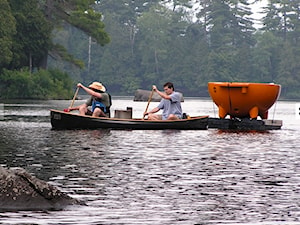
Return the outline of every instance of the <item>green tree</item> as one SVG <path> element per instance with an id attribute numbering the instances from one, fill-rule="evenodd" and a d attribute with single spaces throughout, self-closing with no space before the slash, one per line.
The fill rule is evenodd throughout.
<path id="1" fill-rule="evenodd" d="M 171 12 L 166 8 L 162 6 L 158 5 L 154 7 L 148 12 L 144 12 L 142 16 L 138 18 L 138 24 L 139 30 L 140 40 L 144 40 L 140 44 L 139 49 L 143 52 L 141 64 L 143 66 L 144 74 L 148 74 L 147 78 L 154 82 L 158 82 L 163 72 L 164 61 L 167 57 L 167 47 L 170 42 L 170 33 L 169 26 L 171 22 Z"/>
<path id="2" fill-rule="evenodd" d="M 211 1 L 208 0 L 204 1 L 199 1 L 199 3 L 202 7 L 197 14 L 198 21 L 203 21 L 203 25 L 206 32 L 206 37 L 209 47 L 209 51 L 207 54 L 208 61 L 205 67 L 206 74 L 204 75 L 205 79 L 209 81 L 213 80 L 220 81 L 242 81 L 248 79 L 251 74 L 251 66 L 250 64 L 252 55 L 251 50 L 255 44 L 255 40 L 253 36 L 255 30 L 251 19 L 248 18 L 251 14 L 248 2 L 243 0 L 237 1 L 233 0 Z M 249 68 L 249 70 L 245 70 L 245 68 Z"/>
<path id="3" fill-rule="evenodd" d="M 21 99 L 61 99 L 70 98 L 73 93 L 71 92 L 72 82 L 67 74 L 57 70 L 45 70 L 41 69 L 33 74 L 28 70 L 18 71 L 20 70 L 6 70 L 5 68 L 0 76 L 1 83 L 0 84 L 0 99 L 12 99 L 16 98 Z"/>
<path id="4" fill-rule="evenodd" d="M 109 87 L 110 85 L 110 90 L 114 92 L 118 95 L 122 94 L 125 95 L 129 95 L 133 93 L 136 89 L 141 87 L 142 76 L 138 75 L 139 69 L 139 62 L 138 51 L 132 49 L 131 41 L 128 34 L 128 27 L 120 23 L 115 18 L 113 14 L 109 13 L 105 15 L 105 22 L 108 28 L 107 30 L 111 35 L 111 44 L 108 45 L 101 49 L 96 46 L 93 49 L 93 57 L 90 71 L 91 75 L 94 79 L 104 81 Z M 88 79 L 91 80 L 92 78 Z"/>
<path id="5" fill-rule="evenodd" d="M 197 10 L 197 21 L 191 19 L 189 0 L 168 1 L 147 1 L 107 0 L 93 6 L 96 11 L 103 13 L 103 21 L 106 25 L 106 31 L 111 35 L 111 43 L 102 47 L 93 41 L 89 42 L 89 35 L 83 34 L 79 29 L 63 24 L 66 29 L 59 32 L 61 36 L 57 37 L 56 41 L 67 47 L 69 52 L 82 59 L 90 67 L 80 71 L 69 65 L 63 67 L 75 74 L 73 79 L 80 79 L 86 83 L 96 80 L 102 81 L 114 94 L 133 94 L 136 88 L 148 88 L 154 83 L 160 85 L 165 81 L 172 80 L 176 85 L 176 89 L 190 95 L 207 94 L 207 82 L 214 81 L 282 82 L 284 95 L 297 95 L 296 89 L 292 90 L 285 87 L 292 84 L 291 80 L 298 79 L 299 69 L 296 63 L 299 55 L 299 9 L 299 3 L 295 1 L 272 1 L 272 6 L 277 13 L 275 17 L 269 17 L 264 29 L 254 34 L 253 21 L 249 19 L 251 14 L 247 0 L 227 0 L 217 1 L 207 0 L 195 1 L 202 5 Z M 286 18 L 284 22 L 283 14 Z"/>
<path id="6" fill-rule="evenodd" d="M 253 79 L 258 82 L 278 82 L 277 78 L 279 74 L 279 69 L 280 59 L 279 54 L 281 50 L 281 39 L 273 34 L 272 32 L 260 32 L 256 34 L 257 44 L 256 48 L 254 49 L 253 66 L 253 72 L 254 76 Z"/>
<path id="7" fill-rule="evenodd" d="M 49 49 L 51 45 L 51 28 L 45 18 L 42 12 L 38 7 L 38 0 L 28 0 L 26 1 L 10 0 L 10 3 L 13 14 L 16 19 L 17 23 L 17 32 L 14 38 L 14 56 L 9 68 L 10 69 L 19 69 L 23 67 L 29 67 L 31 72 L 34 67 L 45 67 L 45 61 L 44 56 L 47 55 Z"/>
<path id="8" fill-rule="evenodd" d="M 287 98 L 298 98 L 300 94 L 299 85 L 300 87 L 300 70 L 299 61 L 300 59 L 299 48 L 294 48 L 289 42 L 285 42 L 280 52 L 279 57 L 280 61 L 279 65 L 277 83 L 281 84 L 282 86 L 282 94 Z"/>
<path id="9" fill-rule="evenodd" d="M 209 37 L 208 39 L 212 49 L 222 48 L 229 45 L 238 47 L 246 44 L 249 46 L 253 46 L 255 43 L 253 37 L 253 32 L 255 31 L 252 20 L 248 17 L 252 14 L 251 13 L 248 2 L 247 1 L 241 0 L 239 1 L 233 0 L 211 1 L 208 0 L 204 1 L 200 1 L 199 3 L 202 7 L 197 14 L 198 20 L 204 21 L 204 25 L 206 30 Z"/>
<path id="10" fill-rule="evenodd" d="M 114 0 L 108 0 L 104 1 L 100 1 L 93 7 L 98 11 L 104 12 L 114 18 L 117 22 L 122 28 L 122 32 L 126 32 L 122 36 L 127 35 L 126 39 L 130 41 L 128 43 L 131 49 L 131 53 L 134 54 L 134 50 L 137 32 L 138 32 L 137 22 L 137 18 L 145 12 L 149 11 L 150 8 L 160 2 L 162 0 L 154 0 L 150 1 L 146 0 L 135 1 L 121 0 L 116 1 Z"/>
<path id="11" fill-rule="evenodd" d="M 276 37 L 276 43 L 270 42 L 274 44 L 266 43 L 264 44 L 269 47 L 270 63 L 269 76 L 271 76 L 273 81 L 279 82 L 282 86 L 282 93 L 285 97 L 294 98 L 299 94 L 298 88 L 300 76 L 300 69 L 297 63 L 299 59 L 300 47 L 299 42 L 300 34 L 299 30 L 300 26 L 299 13 L 300 2 L 293 0 L 288 1 L 286 0 L 279 0 L 275 1 L 269 1 L 265 11 L 266 15 L 263 19 L 264 25 L 262 29 L 268 35 L 272 34 L 274 40 Z"/>
<path id="12" fill-rule="evenodd" d="M 0 0 L 0 22 L 1 20 L 0 27 L 0 52 L 1 50 L 0 59 L 0 68 L 2 68 L 6 66 L 11 62 L 13 55 L 12 47 L 13 45 L 13 36 L 15 35 L 16 31 L 16 23 L 15 19 L 12 14 L 11 11 L 10 7 L 7 1 L 8 0 Z"/>
<path id="13" fill-rule="evenodd" d="M 109 35 L 105 31 L 105 26 L 102 20 L 102 14 L 91 9 L 95 2 L 96 1 L 91 0 L 67 0 L 63 1 L 57 0 L 46 0 L 43 5 L 44 13 L 47 19 L 51 22 L 54 29 L 60 29 L 63 23 L 67 23 L 77 28 L 82 31 L 88 36 L 92 37 L 94 41 L 95 41 L 102 46 L 109 43 L 110 39 Z M 78 61 L 62 50 L 62 45 L 56 43 L 51 50 L 51 54 L 56 55 L 56 58 L 61 57 L 61 59 L 66 60 L 76 65 L 81 66 L 81 65 Z"/>

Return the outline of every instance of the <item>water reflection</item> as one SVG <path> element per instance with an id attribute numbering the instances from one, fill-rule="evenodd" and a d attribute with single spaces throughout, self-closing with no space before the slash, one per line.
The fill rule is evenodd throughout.
<path id="1" fill-rule="evenodd" d="M 100 130 L 52 130 L 49 121 L 43 122 L 34 116 L 29 120 L 12 120 L 0 121 L 0 164 L 7 166 L 21 166 L 38 177 L 54 184 L 72 196 L 86 202 L 87 206 L 72 206 L 63 211 L 53 212 L 29 212 L 3 213 L 0 218 L 0 223 L 7 224 L 128 224 L 271 224 L 299 224 L 300 212 L 299 164 L 300 158 L 298 149 L 299 143 L 299 129 L 294 120 L 285 120 L 283 130 L 260 133 L 254 132 L 222 132 L 217 130 L 197 131 L 144 131 Z M 48 106 L 31 113 L 49 119 Z M 283 112 L 290 112 L 290 105 L 283 104 L 283 108 L 276 106 Z M 142 115 L 143 106 L 140 111 L 135 113 Z M 289 113 L 285 118 L 293 118 Z M 200 104 L 205 108 L 206 102 Z M 15 114 L 14 108 L 11 114 Z"/>

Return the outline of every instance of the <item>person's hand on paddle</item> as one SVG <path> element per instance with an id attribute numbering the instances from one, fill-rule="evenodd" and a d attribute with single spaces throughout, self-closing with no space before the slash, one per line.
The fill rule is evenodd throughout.
<path id="1" fill-rule="evenodd" d="M 149 105 L 153 95 L 154 91 L 157 91 L 157 88 L 154 84 L 152 87 L 152 90 L 149 97 L 148 101 L 147 106 L 143 114 L 143 118 L 144 120 L 145 116 L 149 115 L 148 111 L 147 113 Z"/>
<path id="2" fill-rule="evenodd" d="M 70 112 L 74 110 L 77 110 L 78 107 L 73 108 L 75 107 L 69 107 L 65 109 L 64 108 L 64 112 Z"/>
<path id="3" fill-rule="evenodd" d="M 145 118 L 145 116 L 146 116 L 150 113 L 146 112 L 144 112 L 143 114 L 143 118 Z"/>
<path id="4" fill-rule="evenodd" d="M 153 91 L 157 92 L 158 89 L 157 89 L 156 85 L 153 85 L 152 88 Z"/>
<path id="5" fill-rule="evenodd" d="M 74 110 L 77 110 L 78 107 L 72 108 L 74 107 L 69 107 L 66 109 L 64 109 L 64 112 L 70 112 Z"/>
<path id="6" fill-rule="evenodd" d="M 78 83 L 77 86 L 79 88 L 83 88 L 83 85 L 80 83 Z"/>
<path id="7" fill-rule="evenodd" d="M 80 83 L 77 84 L 77 89 L 76 90 L 70 106 L 62 111 L 67 112 L 68 112 L 78 109 L 78 107 L 73 108 L 73 105 L 76 98 L 78 94 L 79 88 L 83 85 Z"/>

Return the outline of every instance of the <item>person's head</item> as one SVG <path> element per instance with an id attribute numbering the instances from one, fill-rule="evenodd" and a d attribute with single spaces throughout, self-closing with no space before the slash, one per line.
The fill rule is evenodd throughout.
<path id="1" fill-rule="evenodd" d="M 93 83 L 89 85 L 89 88 L 97 92 L 105 92 L 106 90 L 105 86 L 101 83 L 99 82 L 93 82 Z"/>
<path id="2" fill-rule="evenodd" d="M 173 83 L 169 82 L 168 82 L 163 85 L 165 93 L 169 95 L 173 93 L 174 89 L 174 87 Z"/>

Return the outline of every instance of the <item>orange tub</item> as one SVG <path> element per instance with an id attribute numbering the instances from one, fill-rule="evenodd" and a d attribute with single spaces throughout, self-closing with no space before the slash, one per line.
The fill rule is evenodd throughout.
<path id="1" fill-rule="evenodd" d="M 214 102 L 218 106 L 219 112 L 219 117 L 224 118 L 228 115 L 231 117 L 244 118 L 248 117 L 254 119 L 259 116 L 263 119 L 267 119 L 268 115 L 268 110 L 275 102 L 278 98 L 280 94 L 281 86 L 276 84 L 270 83 L 259 83 L 219 82 L 208 82 L 208 91 Z"/>

